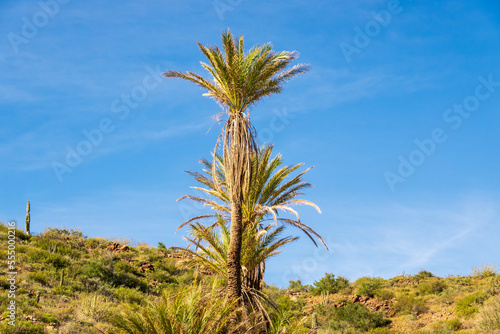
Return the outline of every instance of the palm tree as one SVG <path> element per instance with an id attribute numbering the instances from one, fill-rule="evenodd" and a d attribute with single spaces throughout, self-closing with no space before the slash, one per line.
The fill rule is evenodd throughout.
<path id="1" fill-rule="evenodd" d="M 228 253 L 228 293 L 233 298 L 239 298 L 241 294 L 241 270 L 240 263 L 243 227 L 242 222 L 242 212 L 243 194 L 248 191 L 252 172 L 252 157 L 258 150 L 255 133 L 250 121 L 249 109 L 264 97 L 281 91 L 285 82 L 295 76 L 308 70 L 308 65 L 300 64 L 288 68 L 291 62 L 298 57 L 297 53 L 288 51 L 274 52 L 270 43 L 260 46 L 254 46 L 245 54 L 244 41 L 242 36 L 235 39 L 229 29 L 222 33 L 222 42 L 224 53 L 216 46 L 206 47 L 198 43 L 201 50 L 208 60 L 208 64 L 201 61 L 201 66 L 208 71 L 211 78 L 207 79 L 192 72 L 167 71 L 164 76 L 183 79 L 194 83 L 206 90 L 205 96 L 213 98 L 228 116 L 216 146 L 215 152 L 221 139 L 222 141 L 223 163 L 226 175 L 226 187 L 231 203 L 231 221 L 230 232 L 231 236 Z M 216 184 L 217 189 L 221 186 Z"/>
<path id="2" fill-rule="evenodd" d="M 243 284 L 243 291 L 261 291 L 265 272 L 265 260 L 271 256 L 276 255 L 281 246 L 296 239 L 288 237 L 275 241 L 286 225 L 291 225 L 299 228 L 317 245 L 314 236 L 326 246 L 321 236 L 308 226 L 300 221 L 299 213 L 291 207 L 299 204 L 311 206 L 320 212 L 319 208 L 312 202 L 298 198 L 304 189 L 311 187 L 309 183 L 303 182 L 303 176 L 310 168 L 292 177 L 292 173 L 304 164 L 299 164 L 292 166 L 282 166 L 281 154 L 271 159 L 273 146 L 265 146 L 253 160 L 253 173 L 251 177 L 251 186 L 244 195 L 242 206 L 242 221 L 243 231 L 242 248 L 243 252 L 241 264 L 245 269 Z M 189 262 L 198 264 L 206 269 L 223 275 L 228 264 L 227 256 L 229 245 L 230 233 L 227 229 L 227 225 L 231 217 L 231 202 L 229 192 L 226 187 L 226 178 L 223 159 L 220 155 L 215 155 L 213 164 L 207 160 L 201 161 L 205 168 L 203 173 L 192 171 L 188 172 L 205 187 L 193 187 L 208 196 L 183 196 L 178 200 L 189 199 L 201 203 L 213 209 L 215 213 L 192 217 L 180 226 L 179 229 L 189 224 L 193 238 L 187 239 L 197 246 L 198 252 L 187 251 L 193 256 Z M 208 227 L 194 221 L 215 218 L 215 223 Z M 293 213 L 293 218 L 279 216 L 280 213 Z M 220 228 L 220 235 L 216 234 L 215 226 Z M 202 242 L 207 242 L 209 247 L 204 246 Z"/>

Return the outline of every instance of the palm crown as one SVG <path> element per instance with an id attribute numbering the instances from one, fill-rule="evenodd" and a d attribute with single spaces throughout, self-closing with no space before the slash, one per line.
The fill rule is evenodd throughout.
<path id="1" fill-rule="evenodd" d="M 224 53 L 216 46 L 204 46 L 198 43 L 201 50 L 208 60 L 209 64 L 202 62 L 200 63 L 211 75 L 211 81 L 191 72 L 182 73 L 177 71 L 168 71 L 163 74 L 167 77 L 176 77 L 190 81 L 207 90 L 204 95 L 214 99 L 230 114 L 243 113 L 265 96 L 281 92 L 284 82 L 298 74 L 306 72 L 309 66 L 305 64 L 298 64 L 290 68 L 287 68 L 291 61 L 298 57 L 296 52 L 283 51 L 279 52 L 273 51 L 270 43 L 260 46 L 255 46 L 245 53 L 243 36 L 239 36 L 235 41 L 231 32 L 228 30 L 222 33 L 222 41 Z"/>

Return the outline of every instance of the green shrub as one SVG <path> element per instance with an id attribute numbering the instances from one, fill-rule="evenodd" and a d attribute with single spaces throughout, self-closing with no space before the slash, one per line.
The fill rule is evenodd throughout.
<path id="1" fill-rule="evenodd" d="M 141 304 L 144 299 L 144 297 L 142 293 L 135 289 L 132 289 L 124 287 L 120 287 L 114 290 L 115 296 L 115 298 L 123 302 L 130 303 Z"/>
<path id="2" fill-rule="evenodd" d="M 47 264 L 52 265 L 56 268 L 63 268 L 68 266 L 71 262 L 69 259 L 62 255 L 53 251 L 41 249 L 29 246 L 22 250 L 28 257 L 30 262 L 35 263 L 43 263 Z"/>
<path id="3" fill-rule="evenodd" d="M 303 297 L 296 300 L 295 301 L 290 299 L 291 298 L 286 295 L 280 295 L 276 300 L 276 304 L 285 312 L 289 312 L 298 316 L 301 315 L 301 310 L 306 304 L 306 303 Z"/>
<path id="4" fill-rule="evenodd" d="M 482 279 L 490 277 L 497 275 L 497 266 L 489 264 L 484 264 L 486 265 L 481 265 L 478 267 L 473 267 L 472 273 L 472 277 Z"/>
<path id="5" fill-rule="evenodd" d="M 104 239 L 100 238 L 90 238 L 86 240 L 85 239 L 84 245 L 92 249 L 103 248 L 105 248 L 105 244 L 106 242 Z"/>
<path id="6" fill-rule="evenodd" d="M 17 228 L 14 229 L 17 241 L 19 241 L 30 240 L 32 236 L 24 233 L 23 231 Z M 7 231 L 13 231 L 8 226 L 0 222 L 0 236 L 2 236 L 2 240 L 6 240 L 9 232 Z M 16 226 L 19 227 L 19 225 Z"/>
<path id="7" fill-rule="evenodd" d="M 112 275 L 112 271 L 109 267 L 105 266 L 101 263 L 96 261 L 87 261 L 78 268 L 77 275 L 82 276 L 86 278 L 101 278 L 106 280 Z"/>
<path id="8" fill-rule="evenodd" d="M 448 287 L 441 293 L 441 297 L 440 298 L 442 302 L 448 305 L 452 304 L 459 293 L 459 289 L 451 286 L 449 287 Z"/>
<path id="9" fill-rule="evenodd" d="M 4 277 L 0 277 L 0 287 L 6 290 L 10 289 L 10 283 L 6 280 L 8 279 Z"/>
<path id="10" fill-rule="evenodd" d="M 468 317 L 472 315 L 478 311 L 478 306 L 482 304 L 487 297 L 484 293 L 480 292 L 475 293 L 471 294 L 462 298 L 456 302 L 456 314 L 461 316 Z"/>
<path id="11" fill-rule="evenodd" d="M 425 270 L 421 270 L 419 273 L 413 276 L 413 280 L 415 280 L 419 281 L 423 279 L 435 277 L 434 276 L 431 272 Z"/>
<path id="12" fill-rule="evenodd" d="M 335 278 L 335 275 L 328 273 L 326 273 L 324 277 L 319 280 L 314 282 L 313 286 L 310 290 L 311 294 L 314 296 L 320 295 L 322 293 L 337 293 L 342 289 L 347 287 L 351 284 L 347 279 L 341 276 Z"/>
<path id="13" fill-rule="evenodd" d="M 43 263 L 47 259 L 50 254 L 48 251 L 39 249 L 34 247 L 27 247 L 24 251 L 28 256 L 31 262 Z"/>
<path id="14" fill-rule="evenodd" d="M 170 259 L 166 258 L 160 261 L 156 261 L 152 262 L 153 266 L 154 266 L 155 270 L 160 270 L 168 272 L 171 275 L 175 275 L 179 273 L 179 271 L 177 267 L 176 262 L 174 259 Z"/>
<path id="15" fill-rule="evenodd" d="M 100 278 L 95 277 L 91 278 L 84 276 L 78 276 L 78 279 L 76 285 L 75 283 L 76 289 L 76 290 L 80 291 L 89 292 L 87 293 L 95 292 L 101 290 L 104 285 Z"/>
<path id="16" fill-rule="evenodd" d="M 375 328 L 389 325 L 392 322 L 386 318 L 382 312 L 376 312 L 372 311 L 360 304 L 348 303 L 346 306 L 337 308 L 333 307 L 325 307 L 320 305 L 318 308 L 318 312 L 321 318 L 326 319 L 322 321 L 328 321 L 328 328 L 339 331 L 344 331 L 350 328 L 362 331 L 368 331 Z"/>
<path id="17" fill-rule="evenodd" d="M 0 323 L 0 333 L 5 334 L 44 334 L 45 332 L 43 325 L 33 323 L 32 321 L 28 321 L 16 320 L 16 325 L 14 326 L 9 325 L 5 322 Z"/>
<path id="18" fill-rule="evenodd" d="M 394 306 L 395 311 L 400 314 L 409 314 L 418 315 L 427 312 L 428 308 L 425 304 L 423 299 L 410 294 L 408 295 L 402 294 L 397 297 L 397 300 Z"/>
<path id="19" fill-rule="evenodd" d="M 411 333 L 420 334 L 453 334 L 453 331 L 450 330 L 446 328 L 444 329 L 438 329 L 431 332 L 423 331 L 417 331 Z"/>
<path id="20" fill-rule="evenodd" d="M 123 261 L 119 261 L 119 262 L 115 264 L 114 269 L 115 272 L 118 273 L 124 272 L 126 273 L 130 273 L 136 275 L 140 275 L 139 271 L 134 267 L 128 263 Z"/>
<path id="21" fill-rule="evenodd" d="M 52 315 L 47 313 L 44 313 L 40 316 L 40 320 L 44 323 L 48 324 L 53 323 L 59 324 L 59 320 L 57 319 Z"/>
<path id="22" fill-rule="evenodd" d="M 83 284 L 90 283 L 88 279 L 97 278 L 101 281 L 109 284 L 109 285 L 114 287 L 123 286 L 131 288 L 138 288 L 142 291 L 147 291 L 148 289 L 147 283 L 129 271 L 136 273 L 138 273 L 136 269 L 129 264 L 121 261 L 116 263 L 111 260 L 107 260 L 100 258 L 101 262 L 93 261 L 85 262 L 78 270 L 78 276 Z"/>
<path id="23" fill-rule="evenodd" d="M 50 277 L 47 272 L 43 271 L 36 271 L 38 272 L 33 272 L 29 274 L 29 278 L 34 281 L 43 285 L 47 286 L 50 280 Z"/>
<path id="24" fill-rule="evenodd" d="M 496 276 L 490 278 L 485 289 L 485 292 L 489 295 L 493 296 L 498 295 L 500 294 L 500 275 L 496 275 Z"/>
<path id="25" fill-rule="evenodd" d="M 70 265 L 70 260 L 58 254 L 51 253 L 49 254 L 48 254 L 45 260 L 46 263 L 51 265 L 58 269 L 61 269 L 66 267 Z"/>
<path id="26" fill-rule="evenodd" d="M 52 289 L 53 294 L 56 294 L 70 296 L 70 297 L 75 295 L 75 293 L 70 288 L 63 286 L 57 286 L 53 288 Z"/>
<path id="27" fill-rule="evenodd" d="M 173 276 L 164 271 L 160 271 L 156 270 L 154 272 L 150 273 L 148 277 L 149 277 L 150 280 L 155 280 L 161 283 L 177 283 L 175 276 Z"/>
<path id="28" fill-rule="evenodd" d="M 83 235 L 83 234 L 80 230 L 76 229 L 68 229 L 64 228 L 62 229 L 47 227 L 44 232 L 40 237 L 56 239 L 64 239 L 61 237 L 70 236 L 86 239 L 87 237 Z"/>
<path id="29" fill-rule="evenodd" d="M 194 275 L 192 271 L 186 271 L 179 275 L 177 275 L 177 281 L 179 285 L 190 285 L 193 283 L 194 279 Z"/>
<path id="30" fill-rule="evenodd" d="M 121 286 L 123 286 L 131 288 L 136 288 L 144 292 L 148 291 L 148 286 L 147 281 L 141 279 L 130 273 L 121 272 L 114 275 L 113 275 L 112 279 L 110 282 L 111 285 L 116 287 Z"/>
<path id="31" fill-rule="evenodd" d="M 295 280 L 297 281 L 291 280 L 290 279 L 288 290 L 294 292 L 301 292 L 306 291 L 308 290 L 308 286 L 302 284 L 301 280 Z"/>
<path id="32" fill-rule="evenodd" d="M 390 300 L 394 298 L 395 298 L 395 293 L 392 291 L 388 289 L 382 288 L 383 289 L 378 289 L 374 292 L 374 296 L 379 300 L 383 300 L 382 301 L 386 300 Z"/>
<path id="33" fill-rule="evenodd" d="M 143 244 L 141 245 L 137 245 L 136 248 L 137 251 L 143 253 L 148 252 L 150 248 L 148 245 Z"/>
<path id="34" fill-rule="evenodd" d="M 446 325 L 447 329 L 454 331 L 459 331 L 462 327 L 462 322 L 458 319 L 453 319 L 448 321 L 447 320 Z"/>
<path id="35" fill-rule="evenodd" d="M 422 294 L 437 294 L 442 292 L 446 287 L 445 281 L 439 278 L 431 278 L 433 279 L 428 279 L 421 281 L 418 285 L 418 291 Z"/>
<path id="36" fill-rule="evenodd" d="M 32 236 L 27 234 L 21 230 L 16 229 L 16 237 L 20 240 L 30 240 Z"/>
<path id="37" fill-rule="evenodd" d="M 391 328 L 383 327 L 378 327 L 373 329 L 372 329 L 367 333 L 372 334 L 390 334 L 394 333 L 389 329 Z"/>
<path id="38" fill-rule="evenodd" d="M 457 284 L 461 285 L 466 287 L 474 285 L 474 281 L 470 278 L 472 277 L 457 277 L 456 280 Z"/>
<path id="39" fill-rule="evenodd" d="M 384 281 L 382 278 L 363 277 L 358 279 L 355 283 L 356 290 L 357 294 L 371 297 L 375 297 L 374 296 L 377 290 L 381 289 L 383 287 Z"/>
<path id="40" fill-rule="evenodd" d="M 61 255 L 65 255 L 75 259 L 81 258 L 82 253 L 87 253 L 87 250 L 83 246 L 86 244 L 82 241 L 79 241 L 75 239 L 65 240 L 41 239 L 35 243 L 36 247 L 46 250 L 52 253 L 57 253 Z"/>

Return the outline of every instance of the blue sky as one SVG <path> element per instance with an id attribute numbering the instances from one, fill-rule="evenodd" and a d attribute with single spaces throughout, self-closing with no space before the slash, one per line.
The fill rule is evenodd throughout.
<path id="1" fill-rule="evenodd" d="M 193 85 L 159 75 L 169 69 L 204 73 L 198 62 L 204 59 L 195 42 L 218 45 L 223 28 L 245 36 L 246 46 L 272 42 L 276 50 L 298 50 L 301 62 L 311 64 L 311 71 L 292 80 L 280 95 L 269 97 L 250 111 L 260 144 L 271 141 L 286 163 L 313 166 L 306 179 L 314 185 L 304 197 L 318 204 L 323 214 L 301 206 L 301 218 L 327 240 L 331 251 L 318 250 L 299 230 L 289 228 L 286 233 L 302 237 L 267 265 L 266 281 L 284 287 L 294 278 L 310 284 L 328 272 L 354 279 L 364 276 L 392 277 L 425 269 L 442 276 L 470 273 L 472 267 L 488 263 L 499 266 L 500 142 L 500 4 L 496 1 L 314 1 L 259 1 L 237 0 L 197 1 L 122 1 L 118 4 L 98 1 L 44 0 L 0 2 L 0 145 L 0 221 L 24 220 L 26 201 L 31 200 L 32 232 L 42 232 L 47 226 L 78 228 L 88 236 L 121 237 L 151 244 L 184 245 L 185 230 L 174 233 L 179 224 L 202 209 L 175 199 L 192 191 L 193 181 L 183 170 L 199 169 L 198 159 L 209 156 L 221 127 L 215 126 L 209 131 L 220 108 Z"/>

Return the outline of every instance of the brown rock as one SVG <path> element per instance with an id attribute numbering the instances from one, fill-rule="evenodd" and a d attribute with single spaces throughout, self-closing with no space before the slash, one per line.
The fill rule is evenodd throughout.
<path id="1" fill-rule="evenodd" d="M 120 246 L 118 251 L 121 252 L 127 252 L 129 251 L 129 247 L 127 245 L 124 245 Z"/>
<path id="2" fill-rule="evenodd" d="M 186 258 L 186 256 L 180 253 L 171 253 L 163 255 L 167 258 L 172 258 L 181 259 Z"/>
<path id="3" fill-rule="evenodd" d="M 57 326 L 57 324 L 55 323 L 51 323 L 45 326 L 45 330 L 48 331 L 55 330 Z"/>
<path id="4" fill-rule="evenodd" d="M 366 296 L 352 295 L 347 297 L 347 302 L 355 303 L 359 303 L 374 311 L 383 312 L 390 316 L 394 314 L 394 310 L 392 309 L 391 304 L 396 300 L 394 299 L 392 300 L 380 301 L 377 299 Z M 346 306 L 347 303 L 342 301 L 332 303 L 336 308 Z"/>
<path id="5" fill-rule="evenodd" d="M 145 272 L 147 270 L 152 272 L 154 271 L 154 267 L 153 266 L 149 261 L 146 261 L 141 263 L 140 270 L 141 272 Z"/>
<path id="6" fill-rule="evenodd" d="M 36 322 L 39 320 L 36 317 L 28 315 L 25 315 L 24 318 L 26 320 L 34 322 Z"/>
<path id="7" fill-rule="evenodd" d="M 129 251 L 129 247 L 126 245 L 120 245 L 119 243 L 115 242 L 113 243 L 107 247 L 107 249 L 113 252 L 125 252 Z"/>

